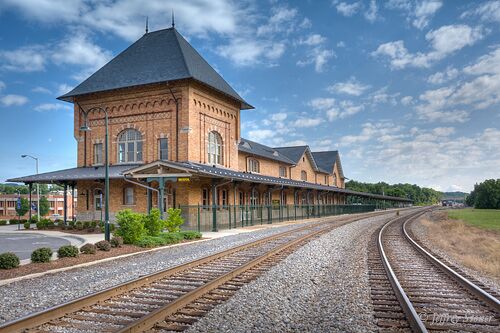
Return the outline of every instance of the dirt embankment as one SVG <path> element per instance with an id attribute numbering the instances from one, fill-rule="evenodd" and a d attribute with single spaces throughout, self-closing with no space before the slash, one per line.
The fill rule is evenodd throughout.
<path id="1" fill-rule="evenodd" d="M 461 221 L 449 219 L 445 211 L 435 211 L 430 213 L 426 214 L 412 225 L 412 230 L 418 240 L 433 251 L 454 263 L 464 267 L 476 277 L 482 280 L 486 278 L 489 285 L 493 284 L 500 287 L 500 232 L 484 230 L 468 225 Z"/>

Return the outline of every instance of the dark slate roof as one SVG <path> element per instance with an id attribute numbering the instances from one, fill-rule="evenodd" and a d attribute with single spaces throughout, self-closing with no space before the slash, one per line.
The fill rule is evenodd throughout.
<path id="1" fill-rule="evenodd" d="M 304 153 L 308 146 L 293 146 L 291 147 L 275 147 L 274 149 L 286 156 L 297 164 Z"/>
<path id="2" fill-rule="evenodd" d="M 72 101 L 72 97 L 92 93 L 141 85 L 185 79 L 193 79 L 211 87 L 241 103 L 241 109 L 248 109 L 252 108 L 207 62 L 173 27 L 145 34 L 138 40 L 118 55 L 71 91 L 57 98 L 66 101 Z"/>
<path id="3" fill-rule="evenodd" d="M 335 163 L 338 163 L 338 166 L 341 177 L 344 177 L 343 172 L 340 161 L 340 157 L 338 151 L 324 151 L 320 152 L 312 152 L 312 154 L 319 168 L 326 170 L 330 173 L 332 172 Z"/>
<path id="4" fill-rule="evenodd" d="M 191 162 L 182 162 L 160 161 L 157 163 L 161 163 L 173 168 L 178 168 L 182 170 L 189 171 L 190 173 L 197 174 L 208 177 L 213 177 L 243 181 L 254 182 L 271 185 L 294 187 L 324 191 L 329 191 L 378 199 L 382 199 L 391 200 L 411 202 L 412 200 L 404 198 L 394 197 L 354 191 L 340 188 L 334 186 L 322 185 L 303 181 L 293 180 L 286 178 L 275 177 L 232 170 L 232 169 L 223 168 L 210 165 Z"/>
<path id="5" fill-rule="evenodd" d="M 258 143 L 247 139 L 241 138 L 238 148 L 239 151 L 250 154 L 281 162 L 292 165 L 296 163 L 275 149 Z"/>
<path id="6" fill-rule="evenodd" d="M 6 180 L 9 182 L 16 182 L 31 183 L 35 182 L 42 183 L 47 183 L 68 182 L 80 180 L 104 179 L 105 173 L 105 169 L 103 165 L 98 167 L 79 167 L 34 175 L 27 176 Z M 137 167 L 139 165 L 127 165 L 113 165 L 109 167 L 109 178 L 123 178 L 122 172 L 123 172 L 129 169 Z"/>

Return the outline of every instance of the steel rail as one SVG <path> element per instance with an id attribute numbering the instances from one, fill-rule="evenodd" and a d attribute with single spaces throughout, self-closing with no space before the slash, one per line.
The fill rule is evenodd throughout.
<path id="1" fill-rule="evenodd" d="M 500 301 L 496 298 L 472 282 L 468 279 L 457 272 L 430 253 L 421 246 L 413 239 L 411 237 L 407 231 L 406 227 L 408 223 L 412 221 L 412 219 L 408 219 L 410 220 L 405 221 L 402 227 L 406 240 L 410 242 L 425 258 L 435 265 L 477 297 L 484 301 L 498 311 L 500 311 Z"/>
<path id="2" fill-rule="evenodd" d="M 277 254 L 300 243 L 319 235 L 331 231 L 339 226 L 329 226 L 312 233 L 301 236 L 297 239 L 286 243 L 270 251 L 265 253 L 260 256 L 217 278 L 193 290 L 144 317 L 143 317 L 118 331 L 118 333 L 134 333 L 143 332 L 154 327 L 156 323 L 160 322 L 166 317 L 173 314 L 185 306 L 246 271 L 247 271 L 267 260 Z"/>
<path id="3" fill-rule="evenodd" d="M 391 285 L 402 308 L 413 332 L 426 333 L 428 332 L 424 324 L 420 318 L 411 302 L 400 284 L 385 252 L 382 239 L 383 234 L 386 228 L 393 223 L 405 219 L 409 220 L 421 215 L 426 212 L 418 211 L 419 212 L 409 215 L 411 216 L 399 217 L 388 222 L 380 229 L 378 236 L 378 248 L 382 261 L 384 267 Z"/>
<path id="4" fill-rule="evenodd" d="M 320 221 L 309 224 L 305 226 L 266 237 L 259 240 L 238 246 L 189 262 L 143 276 L 137 278 L 97 292 L 54 306 L 27 316 L 0 324 L 0 333 L 22 332 L 49 322 L 56 319 L 111 298 L 117 296 L 122 295 L 133 290 L 147 285 L 190 268 L 201 265 L 236 252 L 283 237 L 298 232 L 312 228 L 319 225 L 331 223 L 327 221 Z M 393 211 L 378 212 L 355 214 L 343 217 L 336 222 L 340 222 L 334 227 L 337 227 L 365 218 L 393 213 Z"/>

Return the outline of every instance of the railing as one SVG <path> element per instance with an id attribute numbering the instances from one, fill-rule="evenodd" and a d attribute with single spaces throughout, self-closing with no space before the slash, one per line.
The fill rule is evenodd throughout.
<path id="1" fill-rule="evenodd" d="M 356 205 L 254 205 L 236 205 L 218 206 L 214 206 L 191 205 L 178 206 L 182 212 L 182 216 L 185 222 L 181 228 L 185 230 L 214 231 L 224 229 L 238 228 L 257 225 L 277 223 L 287 221 L 314 218 L 337 215 L 358 213 L 374 211 L 377 207 L 374 205 L 361 205 Z"/>

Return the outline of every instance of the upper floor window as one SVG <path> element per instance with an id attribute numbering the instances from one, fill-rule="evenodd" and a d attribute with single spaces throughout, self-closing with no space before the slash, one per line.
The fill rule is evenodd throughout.
<path id="1" fill-rule="evenodd" d="M 93 150 L 94 155 L 93 157 L 94 161 L 94 165 L 103 164 L 103 145 L 102 143 L 98 143 L 93 145 L 94 149 Z"/>
<path id="2" fill-rule="evenodd" d="M 287 177 L 287 171 L 286 167 L 282 166 L 280 166 L 279 169 L 279 177 Z"/>
<path id="3" fill-rule="evenodd" d="M 328 184 L 328 175 L 325 175 L 324 178 L 324 182 L 327 186 Z"/>
<path id="4" fill-rule="evenodd" d="M 302 172 L 301 170 L 301 180 L 306 181 L 307 181 L 307 172 L 303 170 Z"/>
<path id="5" fill-rule="evenodd" d="M 260 172 L 260 168 L 259 161 L 255 159 L 249 159 L 248 164 L 248 170 L 249 172 L 258 173 Z"/>
<path id="6" fill-rule="evenodd" d="M 118 137 L 118 159 L 119 163 L 140 162 L 143 158 L 143 140 L 142 136 L 140 132 L 134 129 L 128 129 L 121 132 Z"/>
<path id="7" fill-rule="evenodd" d="M 168 160 L 168 139 L 166 138 L 161 138 L 158 140 L 159 154 L 159 159 L 162 160 Z"/>
<path id="8" fill-rule="evenodd" d="M 336 186 L 337 186 L 337 179 L 336 174 L 333 174 L 333 185 Z"/>
<path id="9" fill-rule="evenodd" d="M 208 134 L 208 163 L 211 164 L 221 164 L 222 160 L 222 138 L 217 132 L 213 131 Z"/>

